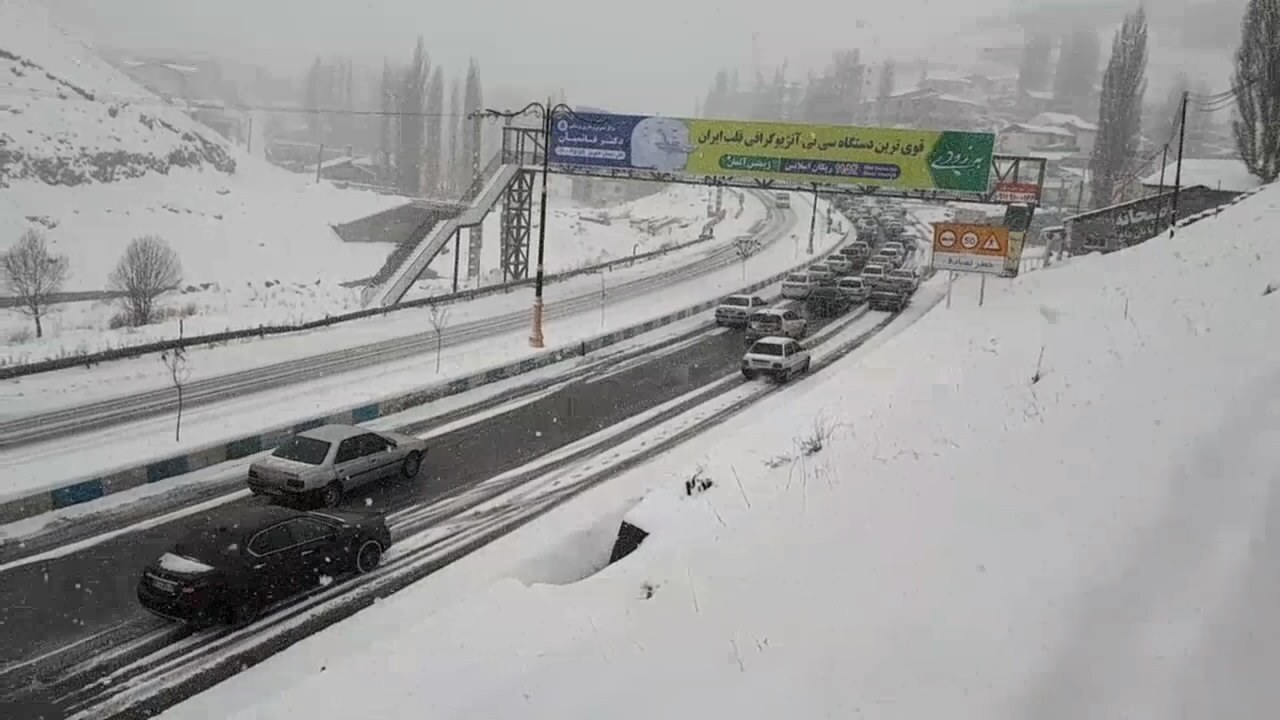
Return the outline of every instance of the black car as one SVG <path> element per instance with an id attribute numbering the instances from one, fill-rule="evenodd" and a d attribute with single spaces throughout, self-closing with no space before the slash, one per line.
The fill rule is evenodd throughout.
<path id="1" fill-rule="evenodd" d="M 138 599 L 145 609 L 164 617 L 202 626 L 225 622 L 237 625 L 248 623 L 269 606 L 351 572 L 365 573 L 377 567 L 391 542 L 389 531 L 381 514 L 348 510 L 302 511 L 276 506 L 252 506 L 229 509 L 201 520 L 201 527 L 192 531 L 143 571 L 137 590 Z"/>
<path id="2" fill-rule="evenodd" d="M 822 286 L 814 288 L 806 299 L 806 312 L 813 317 L 836 317 L 842 315 L 853 307 L 853 302 L 849 296 L 837 287 Z"/>

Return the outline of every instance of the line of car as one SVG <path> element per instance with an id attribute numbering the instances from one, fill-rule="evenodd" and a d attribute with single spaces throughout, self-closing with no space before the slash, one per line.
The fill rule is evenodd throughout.
<path id="1" fill-rule="evenodd" d="M 869 207 L 847 206 L 841 209 L 857 219 L 858 240 L 810 266 L 807 270 L 790 274 L 783 280 L 781 294 L 786 301 L 803 301 L 804 315 L 789 306 L 772 307 L 759 296 L 735 295 L 725 298 L 715 311 L 716 322 L 723 326 L 745 328 L 744 338 L 749 346 L 741 362 L 741 373 L 749 380 L 763 375 L 781 382 L 809 370 L 811 363 L 809 352 L 800 342 L 808 330 L 808 317 L 837 317 L 865 302 L 871 309 L 897 312 L 906 307 L 920 283 L 920 275 L 914 267 L 907 266 L 915 247 L 901 241 L 905 228 L 905 212 L 899 207 L 887 207 L 874 203 Z"/>
<path id="2" fill-rule="evenodd" d="M 251 464 L 245 481 L 255 496 L 267 496 L 284 504 L 231 506 L 206 517 L 171 548 L 144 569 L 137 585 L 137 598 L 145 609 L 164 617 L 201 626 L 221 622 L 239 625 L 252 621 L 268 607 L 345 576 L 374 570 L 391 544 L 391 535 L 382 513 L 336 508 L 348 492 L 365 484 L 396 477 L 415 478 L 428 451 L 426 440 L 398 433 L 334 424 L 307 429 L 289 438 L 266 457 Z M 804 315 L 791 305 L 772 306 L 758 296 L 736 295 L 726 298 L 714 313 L 719 325 L 743 328 L 747 349 L 741 361 L 741 373 L 749 380 L 764 376 L 782 382 L 811 368 L 810 354 L 800 341 L 809 331 L 808 317 L 835 317 L 864 302 L 876 307 L 877 294 L 886 294 L 895 300 L 912 293 L 919 282 L 913 271 L 902 268 L 910 252 L 900 241 L 879 242 L 880 232 L 863 231 L 873 242 L 856 242 L 782 283 L 784 298 L 804 301 Z M 324 506 L 319 510 L 291 507 L 299 504 Z"/>

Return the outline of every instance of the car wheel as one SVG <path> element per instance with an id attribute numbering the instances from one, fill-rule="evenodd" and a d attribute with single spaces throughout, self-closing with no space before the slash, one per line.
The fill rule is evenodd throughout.
<path id="1" fill-rule="evenodd" d="M 755 371 L 749 370 L 742 370 L 742 374 L 746 380 L 754 380 L 757 376 Z"/>
<path id="2" fill-rule="evenodd" d="M 355 555 L 355 570 L 359 573 L 367 573 L 377 568 L 381 561 L 383 553 L 383 547 L 377 540 L 366 540 L 360 546 Z"/>
<path id="3" fill-rule="evenodd" d="M 227 621 L 230 625 L 237 628 L 246 626 L 256 620 L 261 610 L 251 601 L 245 600 L 229 607 L 226 613 Z"/>
<path id="4" fill-rule="evenodd" d="M 334 508 L 342 501 L 343 491 L 341 484 L 335 480 L 323 489 L 320 494 L 320 500 L 324 507 Z"/>
<path id="5" fill-rule="evenodd" d="M 421 454 L 415 450 L 409 454 L 405 459 L 402 465 L 401 472 L 402 476 L 406 479 L 411 479 L 417 476 L 421 467 Z"/>

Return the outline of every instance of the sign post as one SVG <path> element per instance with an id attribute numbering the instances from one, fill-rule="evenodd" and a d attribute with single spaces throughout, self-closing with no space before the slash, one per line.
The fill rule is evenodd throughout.
<path id="1" fill-rule="evenodd" d="M 1010 244 L 1010 230 L 1004 226 L 960 223 L 936 223 L 934 229 L 933 266 L 938 270 L 987 274 L 999 274 L 1004 272 Z"/>

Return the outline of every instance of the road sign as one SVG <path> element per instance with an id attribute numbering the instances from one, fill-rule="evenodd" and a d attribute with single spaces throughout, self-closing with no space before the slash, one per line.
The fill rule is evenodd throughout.
<path id="1" fill-rule="evenodd" d="M 997 181 L 994 190 L 994 201 L 1002 203 L 1020 203 L 1039 204 L 1041 191 L 1040 185 L 1036 183 L 1001 181 Z"/>
<path id="2" fill-rule="evenodd" d="M 934 229 L 933 266 L 939 270 L 999 274 L 1004 271 L 1010 244 L 1010 232 L 1006 226 L 953 223 L 936 223 Z"/>

